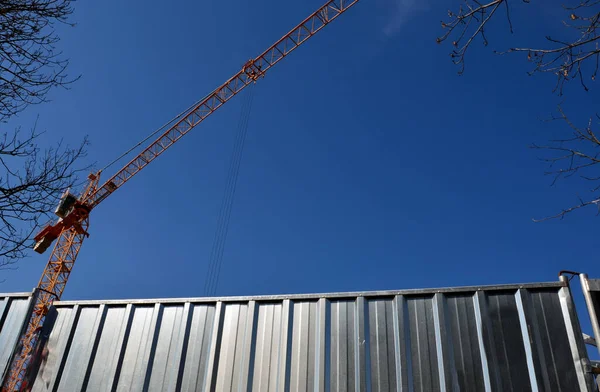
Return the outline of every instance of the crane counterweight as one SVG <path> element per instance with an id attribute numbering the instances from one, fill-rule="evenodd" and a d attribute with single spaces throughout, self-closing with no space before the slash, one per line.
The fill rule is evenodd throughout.
<path id="1" fill-rule="evenodd" d="M 58 220 L 54 225 L 50 224 L 46 225 L 34 238 L 35 243 L 33 249 L 38 253 L 43 254 L 47 249 L 59 236 L 64 231 L 73 228 L 76 233 L 86 235 L 84 236 L 89 237 L 89 233 L 82 227 L 81 222 L 89 215 L 90 207 L 76 199 L 73 206 L 68 214 Z"/>

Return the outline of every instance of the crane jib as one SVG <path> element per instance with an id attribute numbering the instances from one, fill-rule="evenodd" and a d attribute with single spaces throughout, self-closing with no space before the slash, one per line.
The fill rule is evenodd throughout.
<path id="1" fill-rule="evenodd" d="M 89 204 L 93 208 L 135 175 L 188 132 L 234 96 L 243 90 L 246 86 L 264 76 L 268 70 L 320 30 L 360 0 L 342 1 L 329 1 L 257 57 L 246 62 L 240 71 L 216 89 L 203 100 L 182 116 L 179 120 L 102 185 L 88 200 Z"/>

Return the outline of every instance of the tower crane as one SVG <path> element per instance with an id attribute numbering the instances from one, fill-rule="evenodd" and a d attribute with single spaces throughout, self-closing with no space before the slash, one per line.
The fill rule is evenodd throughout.
<path id="1" fill-rule="evenodd" d="M 43 324 L 49 309 L 53 302 L 60 299 L 67 283 L 84 240 L 88 235 L 91 211 L 118 189 L 219 108 L 249 85 L 264 77 L 268 70 L 360 0 L 329 0 L 260 55 L 247 61 L 237 73 L 184 113 L 176 118 L 170 127 L 114 175 L 104 182 L 100 182 L 101 171 L 89 174 L 86 186 L 78 197 L 67 190 L 62 196 L 55 213 L 59 218 L 56 223 L 47 225 L 35 237 L 34 251 L 44 253 L 54 241 L 55 243 L 37 288 L 32 313 L 18 345 L 2 388 L 3 392 L 22 390 L 25 386 L 23 382 Z"/>

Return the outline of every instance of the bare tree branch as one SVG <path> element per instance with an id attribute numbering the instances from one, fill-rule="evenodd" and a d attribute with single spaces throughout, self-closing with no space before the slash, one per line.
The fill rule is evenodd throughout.
<path id="1" fill-rule="evenodd" d="M 597 194 L 600 187 L 600 155 L 600 140 L 593 129 L 593 118 L 589 119 L 585 128 L 578 127 L 571 121 L 559 105 L 558 116 L 551 117 L 552 121 L 558 120 L 564 122 L 571 131 L 571 135 L 565 139 L 551 140 L 549 144 L 543 145 L 532 144 L 532 149 L 543 150 L 550 155 L 541 159 L 548 164 L 549 169 L 545 174 L 553 177 L 552 186 L 561 178 L 567 178 L 577 175 L 582 179 L 592 183 L 592 188 L 588 190 L 595 195 L 590 199 L 584 202 L 580 197 L 578 204 L 563 210 L 558 214 L 541 219 L 533 219 L 537 222 L 555 218 L 562 218 L 567 214 L 575 210 L 591 205 L 600 206 L 600 195 Z"/>
<path id="2" fill-rule="evenodd" d="M 565 34 L 570 37 L 574 33 L 574 38 L 568 39 L 559 39 L 549 36 L 544 37 L 549 44 L 549 48 L 525 47 L 518 47 L 496 52 L 501 54 L 519 52 L 527 53 L 527 59 L 533 64 L 533 68 L 528 74 L 543 73 L 550 73 L 556 75 L 557 81 L 553 91 L 562 96 L 565 81 L 578 80 L 582 87 L 587 91 L 589 81 L 596 79 L 600 62 L 600 0 L 581 0 L 575 6 L 563 5 L 566 19 L 563 23 L 567 29 Z M 476 38 L 480 36 L 483 42 L 487 47 L 488 43 L 485 33 L 492 17 L 503 3 L 510 33 L 513 27 L 510 15 L 510 1 L 515 2 L 519 0 L 493 0 L 483 5 L 478 0 L 464 0 L 464 4 L 460 6 L 457 13 L 448 10 L 449 22 L 442 22 L 442 27 L 445 31 L 443 35 L 436 39 L 438 43 L 451 39 L 455 49 L 450 53 L 455 64 L 459 65 L 459 74 L 464 71 L 466 53 Z M 530 0 L 520 0 L 526 4 Z M 547 6 L 541 2 L 540 6 Z"/>
<path id="3" fill-rule="evenodd" d="M 62 53 L 56 50 L 56 44 L 60 39 L 53 29 L 56 23 L 70 24 L 66 20 L 72 13 L 71 0 L 2 0 L 0 4 L 0 121 L 5 121 L 30 105 L 47 102 L 47 93 L 54 87 L 66 87 L 76 79 L 69 79 L 66 72 L 68 65 L 68 60 L 61 58 Z"/>
<path id="4" fill-rule="evenodd" d="M 505 2 L 507 15 L 510 23 L 510 15 L 507 0 L 493 0 L 486 4 L 482 4 L 475 0 L 465 0 L 463 5 L 461 5 L 457 13 L 448 10 L 449 22 L 442 22 L 441 25 L 446 31 L 442 36 L 437 38 L 437 42 L 440 43 L 448 39 L 452 36 L 454 38 L 452 44 L 455 49 L 450 53 L 454 63 L 459 66 L 459 73 L 463 73 L 465 64 L 464 60 L 467 52 L 473 41 L 479 36 L 482 38 L 483 44 L 487 46 L 488 42 L 485 36 L 485 30 L 486 26 L 499 7 Z"/>
<path id="5" fill-rule="evenodd" d="M 32 237 L 44 219 L 48 220 L 62 193 L 67 189 L 75 185 L 80 172 L 89 168 L 75 168 L 77 161 L 85 155 L 85 149 L 88 143 L 86 138 L 81 145 L 74 148 L 63 146 L 61 141 L 57 146 L 42 150 L 36 145 L 40 134 L 35 129 L 24 135 L 19 128 L 11 135 L 4 133 L 0 139 L 0 269 L 9 267 L 25 256 L 32 243 Z"/>
<path id="6" fill-rule="evenodd" d="M 592 205 L 599 206 L 600 199 L 595 199 L 587 201 L 584 201 L 580 199 L 580 203 L 568 208 L 563 210 L 559 213 L 554 215 L 545 217 L 540 219 L 531 219 L 535 222 L 540 222 L 549 220 L 554 219 L 562 219 L 569 213 L 579 209 L 585 207 Z M 600 214 L 600 209 L 599 209 L 597 214 Z"/>
<path id="7" fill-rule="evenodd" d="M 597 76 L 600 63 L 600 0 L 571 0 L 571 4 L 562 4 L 565 17 L 563 24 L 565 28 L 561 38 L 546 36 L 547 47 L 516 47 L 503 51 L 494 51 L 499 54 L 514 53 L 527 53 L 527 60 L 534 66 L 528 74 L 549 73 L 556 76 L 556 83 L 552 91 L 562 96 L 566 82 L 576 80 L 586 92 Z M 558 214 L 534 221 L 540 221 L 563 217 L 570 212 L 592 205 L 600 206 L 600 165 L 600 140 L 593 129 L 593 119 L 589 119 L 586 127 L 582 128 L 575 125 L 565 114 L 559 105 L 558 115 L 551 119 L 563 121 L 570 131 L 570 135 L 558 140 L 552 140 L 543 145 L 533 144 L 532 148 L 543 151 L 549 155 L 541 159 L 549 165 L 545 174 L 553 177 L 552 186 L 559 180 L 575 176 L 593 185 L 590 192 L 595 195 L 586 201 L 580 198 L 578 203 L 571 207 L 564 209 Z M 529 3 L 529 0 L 489 0 L 485 3 L 475 0 L 462 0 L 457 12 L 448 11 L 448 22 L 442 22 L 443 33 L 436 42 L 452 41 L 453 49 L 451 53 L 452 61 L 459 66 L 459 75 L 464 71 L 466 54 L 478 37 L 487 46 L 486 32 L 494 16 L 502 5 L 508 26 L 509 33 L 513 33 L 513 24 L 511 18 L 511 5 L 518 3 Z M 537 2 L 541 8 L 549 5 L 543 2 Z"/>
<path id="8" fill-rule="evenodd" d="M 38 146 L 39 135 L 34 126 L 31 132 L 23 133 L 20 128 L 13 132 L 0 134 L 0 269 L 11 268 L 17 260 L 26 256 L 26 251 L 31 245 L 33 235 L 39 228 L 42 221 L 49 218 L 63 192 L 76 184 L 79 172 L 88 168 L 76 168 L 76 162 L 86 154 L 87 138 L 79 146 L 72 148 L 60 142 L 53 147 L 42 149 Z M 71 0 L 1 0 L 0 5 L 0 122 L 4 122 L 30 105 L 47 102 L 47 93 L 54 87 L 66 87 L 76 79 L 68 79 L 66 72 L 69 63 L 56 48 L 59 38 L 55 31 L 56 24 L 72 25 L 66 20 L 72 13 Z"/>

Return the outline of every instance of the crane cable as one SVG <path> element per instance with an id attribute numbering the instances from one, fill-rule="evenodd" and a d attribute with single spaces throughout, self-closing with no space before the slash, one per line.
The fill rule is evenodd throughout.
<path id="1" fill-rule="evenodd" d="M 216 90 L 215 89 L 204 97 L 193 104 L 184 110 L 167 122 L 140 141 L 128 150 L 102 168 L 100 171 L 101 173 L 122 159 L 151 138 L 181 118 L 185 114 L 191 111 L 195 107 L 212 95 Z"/>
<path id="2" fill-rule="evenodd" d="M 247 135 L 249 119 L 254 95 L 254 84 L 251 84 L 246 95 L 241 111 L 236 138 L 230 161 L 230 165 L 225 190 L 221 204 L 217 225 L 209 262 L 209 268 L 204 291 L 206 296 L 214 296 L 218 286 L 226 240 L 229 228 L 229 223 L 240 170 L 240 166 Z"/>
<path id="3" fill-rule="evenodd" d="M 245 143 L 248 126 L 249 117 L 253 99 L 253 90 L 251 85 L 250 90 L 246 95 L 246 98 L 242 107 L 234 146 L 230 160 L 230 166 L 225 189 L 218 218 L 216 231 L 210 258 L 208 276 L 205 285 L 205 295 L 215 295 L 218 284 L 226 239 L 228 233 L 230 216 L 236 189 L 237 181 L 239 174 L 241 159 Z"/>

